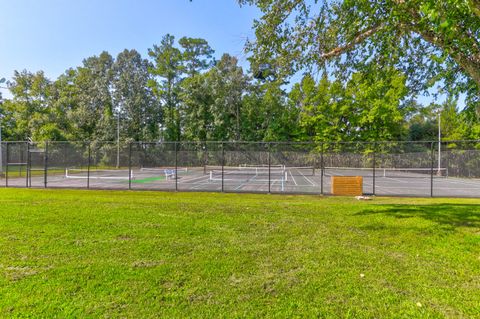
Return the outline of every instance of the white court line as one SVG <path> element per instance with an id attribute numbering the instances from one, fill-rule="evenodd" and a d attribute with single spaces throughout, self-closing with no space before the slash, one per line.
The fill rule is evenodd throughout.
<path id="1" fill-rule="evenodd" d="M 412 187 L 387 187 L 379 185 L 376 182 L 375 187 L 375 193 L 380 192 L 380 193 L 382 192 L 394 195 L 398 193 L 398 192 L 393 191 L 387 189 L 393 189 L 400 189 L 405 188 L 412 189 Z M 364 180 L 364 185 L 368 186 L 366 187 L 371 187 L 373 192 L 373 181 L 372 183 L 366 182 Z M 423 187 L 422 190 L 424 189 Z M 413 189 L 415 189 L 414 187 Z"/>
<path id="2" fill-rule="evenodd" d="M 209 183 L 199 183 L 195 184 L 189 188 L 190 190 L 195 189 L 210 190 L 214 190 L 221 189 L 221 185 Z M 208 188 L 204 188 L 205 186 L 209 186 L 210 185 L 215 186 L 212 189 Z"/>
<path id="3" fill-rule="evenodd" d="M 301 172 L 299 173 L 312 185 L 310 186 L 316 187 L 314 186 L 318 186 L 314 183 Z"/>
<path id="4" fill-rule="evenodd" d="M 193 183 L 184 183 L 187 184 L 192 184 L 192 186 L 190 186 L 190 189 L 200 189 L 205 186 L 209 186 L 212 185 L 216 187 L 214 188 L 220 188 L 221 190 L 221 180 L 210 180 L 208 175 L 204 176 L 205 177 L 209 178 L 205 180 L 204 181 L 200 180 Z"/>
<path id="5" fill-rule="evenodd" d="M 295 186 L 299 186 L 298 185 L 294 178 L 292 173 L 291 172 L 290 170 L 289 172 L 295 185 Z"/>
<path id="6" fill-rule="evenodd" d="M 471 181 L 459 179 L 455 180 L 456 179 L 444 179 L 446 180 L 442 180 L 442 182 L 452 183 L 454 184 L 469 185 L 476 186 L 480 187 L 480 181 L 476 182 L 475 181 Z"/>
<path id="7" fill-rule="evenodd" d="M 234 190 L 238 190 L 242 188 L 246 185 L 247 185 L 247 183 L 256 178 L 254 176 L 253 178 L 246 181 L 247 182 L 242 182 L 239 186 L 234 189 Z"/>
<path id="8" fill-rule="evenodd" d="M 460 178 L 438 178 L 434 177 L 434 184 L 439 184 L 448 183 L 466 185 L 479 186 L 480 188 L 480 181 L 476 182 L 477 181 L 464 180 Z M 406 184 L 412 184 L 412 179 L 417 181 L 419 180 L 427 182 L 430 182 L 431 178 L 432 177 L 425 177 L 398 179 L 387 177 L 383 177 L 380 179 L 378 178 L 375 180 L 380 181 L 391 180 Z"/>
<path id="9" fill-rule="evenodd" d="M 389 177 L 379 177 L 385 180 L 389 181 L 387 180 L 395 181 L 401 183 L 405 183 L 410 184 L 411 182 L 398 179 Z M 376 177 L 376 181 L 380 181 L 381 180 Z M 428 180 L 430 180 L 429 178 Z"/>
<path id="10" fill-rule="evenodd" d="M 203 176 L 199 176 L 184 180 L 180 180 L 180 183 L 178 184 L 192 185 L 188 188 L 191 189 L 198 189 L 204 186 L 211 185 L 209 178 L 209 175 L 205 175 Z M 196 182 L 191 183 L 189 182 L 194 181 Z"/>
<path id="11" fill-rule="evenodd" d="M 417 186 L 392 186 L 390 183 L 388 186 L 384 186 L 380 184 L 376 183 L 376 187 L 380 187 L 394 189 L 416 189 L 423 188 L 425 187 Z M 434 183 L 434 189 L 442 188 L 455 190 L 456 189 L 473 189 L 470 187 L 454 187 L 452 188 L 451 186 L 439 183 Z M 467 186 L 470 184 L 462 183 L 460 182 L 455 184 Z M 424 185 L 429 188 L 430 188 L 430 183 Z M 474 186 L 479 186 L 480 188 L 480 185 L 476 184 L 471 184 Z"/>
<path id="12" fill-rule="evenodd" d="M 204 175 L 200 176 L 194 177 L 187 179 L 180 180 L 180 183 L 184 184 L 194 184 L 189 188 L 192 189 L 198 189 L 204 186 L 212 185 L 216 185 L 218 188 L 217 182 L 216 180 L 212 181 L 210 179 L 210 175 Z M 191 181 L 195 182 L 191 183 Z M 219 183 L 222 181 L 218 181 Z"/>
<path id="13" fill-rule="evenodd" d="M 234 188 L 234 190 L 239 190 L 245 186 L 246 184 L 245 183 L 241 183 L 238 187 Z"/>
<path id="14" fill-rule="evenodd" d="M 197 182 L 190 184 L 190 189 L 198 189 L 204 186 L 213 185 L 219 186 L 215 183 L 215 184 L 210 183 L 209 179 L 208 181 L 201 182 Z M 186 185 L 188 185 L 187 183 Z"/>
<path id="15" fill-rule="evenodd" d="M 434 191 L 439 189 L 444 190 L 453 190 L 451 191 L 458 190 L 469 190 L 474 191 L 475 189 L 470 188 L 472 187 L 465 188 L 459 187 L 453 188 L 446 186 L 434 186 Z"/>
<path id="16" fill-rule="evenodd" d="M 191 181 L 205 179 L 209 179 L 209 175 L 205 175 L 201 176 L 197 176 L 189 178 L 184 179 L 184 178 L 179 179 L 179 183 L 189 182 Z"/>
<path id="17" fill-rule="evenodd" d="M 376 186 L 376 188 L 396 189 L 425 189 L 430 190 L 430 185 L 425 185 L 425 187 L 411 187 L 393 186 Z"/>

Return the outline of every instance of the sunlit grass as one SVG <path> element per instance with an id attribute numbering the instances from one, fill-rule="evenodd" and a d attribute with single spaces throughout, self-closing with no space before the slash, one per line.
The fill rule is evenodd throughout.
<path id="1" fill-rule="evenodd" d="M 183 317 L 284 317 L 418 318 L 433 317 L 479 317 L 480 313 L 480 206 L 478 200 L 458 199 L 400 199 L 378 198 L 371 202 L 358 202 L 353 198 L 231 194 L 1 189 L 0 197 L 0 317 L 128 317 L 132 318 Z"/>

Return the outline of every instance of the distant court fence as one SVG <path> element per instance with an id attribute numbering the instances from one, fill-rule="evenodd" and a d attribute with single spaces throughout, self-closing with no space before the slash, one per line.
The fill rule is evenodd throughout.
<path id="1" fill-rule="evenodd" d="M 5 142 L 1 144 L 0 186 L 11 187 L 106 189 L 235 192 L 303 194 L 331 194 L 331 177 L 336 176 L 363 176 L 363 194 L 391 196 L 454 197 L 480 197 L 480 141 L 404 142 L 383 142 L 134 142 L 130 143 L 100 142 Z"/>

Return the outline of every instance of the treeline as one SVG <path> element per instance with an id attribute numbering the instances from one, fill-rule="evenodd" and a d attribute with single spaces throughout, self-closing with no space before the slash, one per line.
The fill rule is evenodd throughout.
<path id="1" fill-rule="evenodd" d="M 121 141 L 229 140 L 260 141 L 311 141 L 435 140 L 437 136 L 437 115 L 441 113 L 443 139 L 480 139 L 479 113 L 457 110 L 457 100 L 449 99 L 442 105 L 422 106 L 410 97 L 406 84 L 406 77 L 396 69 L 381 69 L 373 63 L 344 80 L 309 74 L 305 74 L 299 83 L 289 84 L 276 79 L 272 70 L 264 69 L 253 74 L 242 69 L 234 56 L 225 53 L 218 61 L 214 57 L 214 51 L 205 40 L 185 37 L 176 42 L 173 36 L 165 35 L 159 44 L 148 50 L 148 59 L 134 50 L 124 50 L 115 58 L 106 52 L 85 59 L 81 66 L 70 69 L 53 81 L 45 77 L 42 71 L 34 73 L 28 71 L 16 72 L 8 86 L 13 98 L 0 100 L 0 117 L 3 140 L 73 140 L 116 141 L 118 129 Z"/>

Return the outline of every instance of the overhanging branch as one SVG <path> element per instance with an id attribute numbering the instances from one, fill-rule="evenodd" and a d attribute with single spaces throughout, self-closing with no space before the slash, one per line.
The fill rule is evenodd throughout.
<path id="1" fill-rule="evenodd" d="M 319 59 L 325 60 L 334 57 L 338 56 L 352 49 L 358 44 L 366 40 L 366 39 L 374 34 L 380 30 L 385 26 L 381 24 L 373 26 L 373 27 L 363 31 L 357 35 L 354 39 L 347 44 L 346 45 L 337 47 L 330 51 L 322 54 Z"/>

